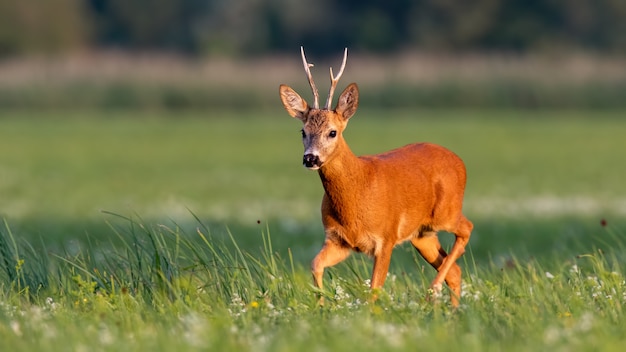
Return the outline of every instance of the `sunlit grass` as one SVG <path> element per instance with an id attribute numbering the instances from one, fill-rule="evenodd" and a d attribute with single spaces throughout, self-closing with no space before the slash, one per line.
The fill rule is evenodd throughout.
<path id="1" fill-rule="evenodd" d="M 369 263 L 362 257 L 354 257 L 341 267 L 332 269 L 327 277 L 324 307 L 317 306 L 317 293 L 311 286 L 308 271 L 293 261 L 289 252 L 274 252 L 269 232 L 262 230 L 263 247 L 253 253 L 241 250 L 233 236 L 226 242 L 216 241 L 200 222 L 196 234 L 186 234 L 174 225 L 147 224 L 135 219 L 122 219 L 110 230 L 125 243 L 116 249 L 100 242 L 58 253 L 49 253 L 31 248 L 6 226 L 1 232 L 0 248 L 5 259 L 0 274 L 3 284 L 0 291 L 0 334 L 4 347 L 13 350 L 142 350 L 149 349 L 166 350 L 233 349 L 262 351 L 331 349 L 336 350 L 414 350 L 416 344 L 427 350 L 433 349 L 483 351 L 487 350 L 588 349 L 614 350 L 623 343 L 624 313 L 626 286 L 622 261 L 616 257 L 624 250 L 624 242 L 611 242 L 613 250 L 607 252 L 595 250 L 569 257 L 554 254 L 540 259 L 511 259 L 505 263 L 474 264 L 477 258 L 467 255 L 463 261 L 466 276 L 460 308 L 453 311 L 446 296 L 433 302 L 425 299 L 427 283 L 434 273 L 419 262 L 406 272 L 392 269 L 381 297 L 371 302 L 368 286 Z"/>

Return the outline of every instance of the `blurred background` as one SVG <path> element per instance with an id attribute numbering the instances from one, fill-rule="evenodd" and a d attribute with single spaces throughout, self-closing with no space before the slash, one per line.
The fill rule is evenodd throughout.
<path id="1" fill-rule="evenodd" d="M 303 45 L 320 54 L 335 53 L 345 46 L 367 52 L 387 54 L 403 50 L 486 51 L 507 51 L 511 52 L 581 50 L 611 53 L 626 53 L 626 4 L 618 0 L 543 0 L 462 0 L 419 1 L 342 0 L 336 1 L 250 0 L 50 0 L 43 2 L 35 0 L 6 1 L 2 2 L 0 51 L 4 57 L 28 54 L 54 54 L 85 49 L 106 49 L 166 51 L 196 56 L 252 56 L 271 53 L 292 53 L 295 47 Z"/>
<path id="2" fill-rule="evenodd" d="M 469 178 L 464 211 L 477 224 L 472 239 L 475 253 L 502 252 L 523 247 L 559 250 L 576 242 L 589 243 L 601 224 L 614 224 L 626 214 L 625 153 L 626 138 L 626 1 L 622 0 L 304 0 L 0 0 L 0 213 L 17 232 L 62 239 L 110 233 L 101 211 L 145 216 L 149 222 L 169 219 L 196 224 L 191 212 L 222 230 L 226 223 L 237 237 L 248 236 L 255 246 L 267 220 L 284 247 L 298 248 L 306 262 L 319 248 L 322 230 L 318 212 L 322 190 L 316 175 L 301 168 L 300 125 L 283 111 L 277 92 L 279 83 L 289 84 L 310 100 L 309 88 L 303 73 L 299 47 L 304 46 L 322 97 L 328 86 L 328 66 L 339 66 L 344 46 L 349 48 L 348 64 L 339 88 L 356 81 L 360 89 L 359 121 L 346 130 L 346 137 L 356 154 L 376 153 L 415 141 L 430 141 L 450 147 L 466 161 Z"/>
<path id="3" fill-rule="evenodd" d="M 624 107 L 626 92 L 626 2 L 619 0 L 424 0 L 366 1 L 226 0 L 0 0 L 0 107 L 163 107 L 168 108 L 207 107 L 242 107 L 276 106 L 274 87 L 277 83 L 301 84 L 302 76 L 299 60 L 299 46 L 304 45 L 311 61 L 322 67 L 338 63 L 343 47 L 350 49 L 348 77 L 363 84 L 365 105 L 395 106 Z M 245 100 L 232 98 L 233 91 L 247 95 Z"/>

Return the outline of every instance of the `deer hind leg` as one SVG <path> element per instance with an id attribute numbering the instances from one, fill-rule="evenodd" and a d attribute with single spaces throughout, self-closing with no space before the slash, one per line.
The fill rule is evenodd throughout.
<path id="1" fill-rule="evenodd" d="M 440 271 L 444 260 L 448 255 L 442 247 L 436 234 L 434 231 L 420 233 L 420 236 L 411 240 L 412 244 L 426 261 L 438 271 Z M 461 283 L 461 269 L 454 261 L 453 264 L 445 276 L 445 281 L 451 290 L 451 301 L 453 306 L 458 306 L 458 299 L 460 295 Z M 439 284 L 439 291 L 441 288 Z"/>
<path id="2" fill-rule="evenodd" d="M 464 254 L 466 246 L 469 240 L 473 226 L 473 225 L 468 219 L 461 215 L 456 229 L 452 231 L 456 236 L 454 244 L 447 257 L 444 258 L 442 264 L 438 270 L 439 271 L 432 283 L 430 287 L 435 291 L 440 290 L 443 282 L 453 267 L 458 267 L 456 261 Z M 459 281 L 459 288 L 457 293 L 457 301 L 460 296 L 460 279 Z M 456 304 L 458 306 L 458 300 Z"/>
<path id="3" fill-rule="evenodd" d="M 327 239 L 319 253 L 316 256 L 312 262 L 311 267 L 315 286 L 321 290 L 323 287 L 323 279 L 324 269 L 335 265 L 347 258 L 351 250 L 331 240 Z M 319 303 L 323 305 L 323 297 L 320 297 Z"/>

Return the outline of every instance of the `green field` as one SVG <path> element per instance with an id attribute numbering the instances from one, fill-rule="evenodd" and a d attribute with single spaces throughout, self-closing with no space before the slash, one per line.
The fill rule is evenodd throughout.
<path id="1" fill-rule="evenodd" d="M 466 285 L 460 310 L 452 311 L 448 305 L 428 302 L 423 298 L 434 273 L 409 245 L 396 248 L 384 296 L 377 302 L 368 302 L 369 259 L 357 254 L 327 273 L 327 305 L 318 308 L 307 267 L 324 239 L 319 212 L 322 189 L 317 175 L 301 167 L 300 123 L 281 110 L 236 113 L 216 111 L 48 112 L 21 110 L 0 112 L 0 215 L 7 222 L 0 230 L 0 338 L 3 350 L 269 350 L 473 350 L 621 350 L 626 339 L 625 305 L 626 191 L 626 115 L 624 111 L 445 110 L 359 111 L 348 127 L 345 138 L 357 154 L 375 153 L 416 141 L 431 141 L 448 147 L 464 158 L 469 173 L 464 213 L 476 224 L 466 255 L 461 259 Z M 441 234 L 447 246 L 453 236 Z"/>

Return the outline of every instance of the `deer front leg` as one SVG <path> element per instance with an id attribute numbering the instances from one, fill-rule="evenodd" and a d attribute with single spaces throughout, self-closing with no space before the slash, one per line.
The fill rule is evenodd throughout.
<path id="1" fill-rule="evenodd" d="M 350 253 L 349 249 L 327 238 L 324 245 L 312 262 L 311 267 L 315 286 L 322 291 L 323 287 L 323 279 L 324 269 L 335 265 L 347 258 Z M 323 297 L 320 296 L 319 303 L 323 305 Z"/>
<path id="2" fill-rule="evenodd" d="M 372 296 L 372 300 L 376 300 L 378 297 L 378 292 L 384 284 L 387 276 L 393 249 L 393 244 L 386 244 L 375 254 L 374 263 L 372 277 L 371 282 Z"/>

